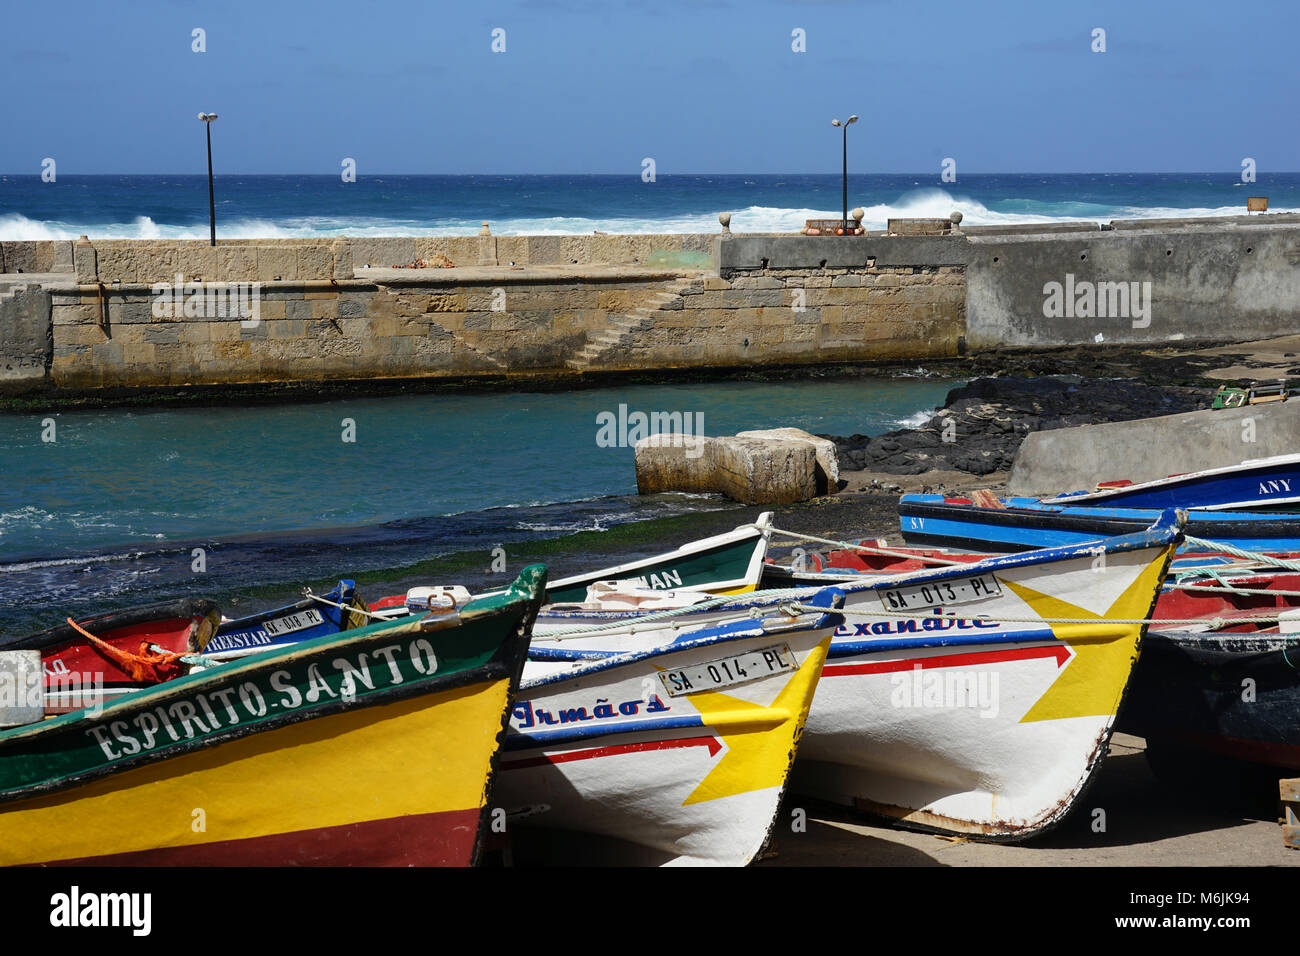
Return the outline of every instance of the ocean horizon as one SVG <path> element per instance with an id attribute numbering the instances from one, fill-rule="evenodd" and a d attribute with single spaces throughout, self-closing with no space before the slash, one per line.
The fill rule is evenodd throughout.
<path id="1" fill-rule="evenodd" d="M 355 237 L 405 235 L 474 235 L 486 220 L 496 235 L 717 232 L 719 212 L 731 212 L 733 232 L 796 232 L 807 219 L 841 216 L 840 174 L 664 174 L 647 183 L 637 174 L 606 175 L 364 174 L 344 183 L 339 175 L 219 174 L 214 177 L 219 238 L 303 238 L 344 234 Z M 868 228 L 880 229 L 894 217 L 943 217 L 960 210 L 966 225 L 1220 216 L 1244 213 L 1246 196 L 1267 195 L 1271 212 L 1300 212 L 1300 172 L 1259 173 L 1255 182 L 1242 182 L 1240 171 L 1189 173 L 961 174 L 955 182 L 941 182 L 938 174 L 849 174 L 849 207 L 863 207 Z M 207 176 L 202 174 L 58 175 L 54 182 L 43 182 L 39 174 L 0 174 L 0 241 L 74 239 L 83 234 L 106 239 L 206 239 L 208 234 Z"/>

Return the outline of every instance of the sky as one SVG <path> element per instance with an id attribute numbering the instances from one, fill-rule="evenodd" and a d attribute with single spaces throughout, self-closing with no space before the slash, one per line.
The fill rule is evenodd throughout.
<path id="1" fill-rule="evenodd" d="M 963 172 L 1239 172 L 1243 157 L 1253 157 L 1260 171 L 1300 171 L 1294 56 L 1300 5 L 1293 0 L 1129 0 L 1085 3 L 1060 0 L 538 0 L 450 2 L 223 0 L 66 0 L 56 5 L 0 0 L 0 172 L 39 174 L 43 157 L 56 157 L 59 173 L 206 173 L 201 111 L 219 113 L 212 135 L 220 173 L 336 173 L 352 157 L 359 173 L 636 173 L 653 157 L 659 174 L 837 172 L 838 133 L 829 122 L 855 112 L 862 119 L 850 129 L 850 171 L 887 173 L 935 170 L 950 156 Z M 203 31 L 204 52 L 194 52 L 196 28 Z"/>

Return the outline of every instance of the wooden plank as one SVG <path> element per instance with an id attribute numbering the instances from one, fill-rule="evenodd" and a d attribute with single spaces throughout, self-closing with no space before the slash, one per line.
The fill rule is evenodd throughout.
<path id="1" fill-rule="evenodd" d="M 1300 778 L 1288 778 L 1279 780 L 1280 797 L 1283 802 L 1300 802 Z"/>
<path id="2" fill-rule="evenodd" d="M 1282 826 L 1283 844 L 1288 848 L 1300 850 L 1300 827 L 1290 826 Z"/>

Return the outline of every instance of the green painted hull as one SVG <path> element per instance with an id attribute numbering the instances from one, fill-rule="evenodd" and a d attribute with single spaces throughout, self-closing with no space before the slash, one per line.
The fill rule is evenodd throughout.
<path id="1" fill-rule="evenodd" d="M 547 574 L 544 565 L 526 568 L 509 589 L 466 604 L 455 624 L 430 627 L 424 618 L 414 616 L 303 642 L 209 669 L 122 697 L 95 715 L 86 709 L 0 733 L 0 802 L 53 792 L 120 771 L 300 721 L 507 676 L 516 683 Z"/>
<path id="2" fill-rule="evenodd" d="M 638 582 L 644 587 L 659 590 L 678 588 L 733 591 L 752 590 L 758 582 L 747 580 L 756 549 L 766 547 L 763 537 L 756 535 L 687 554 L 671 553 L 621 569 L 605 569 L 561 580 L 547 590 L 547 603 L 578 603 L 585 600 L 588 587 L 597 581 L 619 581 Z"/>

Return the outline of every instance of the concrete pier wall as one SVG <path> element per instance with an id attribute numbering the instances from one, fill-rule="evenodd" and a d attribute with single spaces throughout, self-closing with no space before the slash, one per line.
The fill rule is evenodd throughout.
<path id="1" fill-rule="evenodd" d="M 1227 225 L 1210 231 L 1168 227 L 1078 234 L 1049 234 L 1031 237 L 979 236 L 969 239 L 967 261 L 967 340 L 972 348 L 999 346 L 1043 347 L 1089 343 L 1137 344 L 1185 341 L 1243 341 L 1293 333 L 1300 328 L 1300 227 L 1293 225 Z"/>
<path id="2" fill-rule="evenodd" d="M 663 268 L 710 268 L 713 234 L 629 234 L 625 235 L 281 238 L 273 239 L 221 239 L 215 248 L 205 240 L 90 240 L 95 255 L 80 260 L 78 275 L 82 282 L 144 282 L 173 281 L 176 274 L 211 281 L 353 278 L 353 269 L 404 267 L 418 260 L 457 267 L 506 266 L 630 265 Z M 75 242 L 70 240 L 0 241 L 0 274 L 73 272 Z"/>
<path id="3" fill-rule="evenodd" d="M 1251 340 L 1292 333 L 1300 326 L 1300 216 L 1264 216 L 1153 223 L 1060 223 L 1022 228 L 944 229 L 943 234 L 825 237 L 725 234 L 585 236 L 352 238 L 222 241 L 214 248 L 198 240 L 0 242 L 0 388 L 6 392 L 400 377 L 543 375 L 561 379 L 587 372 L 929 359 L 992 348 Z M 212 309 L 212 296 L 231 283 L 256 283 L 257 321 Z M 209 304 L 167 315 L 155 310 L 161 282 L 184 294 L 203 290 Z"/>
<path id="4" fill-rule="evenodd" d="M 0 394 L 40 391 L 48 387 L 48 374 L 53 352 L 53 331 L 51 319 L 51 296 L 36 285 L 0 282 Z"/>

